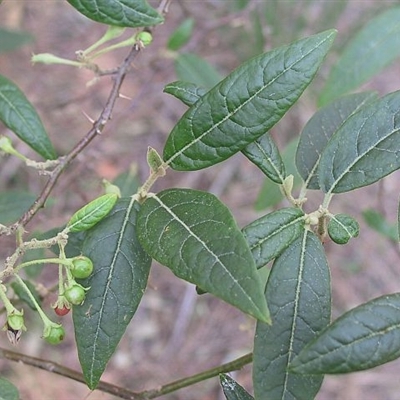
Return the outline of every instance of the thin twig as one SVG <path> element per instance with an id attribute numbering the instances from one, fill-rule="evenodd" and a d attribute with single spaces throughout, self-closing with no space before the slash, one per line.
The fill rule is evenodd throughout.
<path id="1" fill-rule="evenodd" d="M 194 375 L 177 380 L 162 386 L 158 388 L 141 392 L 135 392 L 128 389 L 101 381 L 95 389 L 106 393 L 111 394 L 125 400 L 150 400 L 192 385 L 215 377 L 222 373 L 226 373 L 238 370 L 244 366 L 252 362 L 253 354 L 249 353 L 232 361 Z M 79 372 L 65 367 L 57 363 L 47 360 L 37 358 L 16 352 L 0 348 L 0 358 L 2 358 L 24 364 L 69 378 L 78 382 L 85 384 L 84 376 Z"/>

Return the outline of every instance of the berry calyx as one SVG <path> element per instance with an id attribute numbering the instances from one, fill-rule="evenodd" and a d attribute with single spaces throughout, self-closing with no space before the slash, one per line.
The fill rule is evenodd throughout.
<path id="1" fill-rule="evenodd" d="M 78 279 L 84 279 L 89 277 L 93 271 L 93 264 L 91 260 L 87 257 L 85 256 L 77 256 L 79 257 L 74 257 L 72 260 L 71 272 L 74 277 Z"/>

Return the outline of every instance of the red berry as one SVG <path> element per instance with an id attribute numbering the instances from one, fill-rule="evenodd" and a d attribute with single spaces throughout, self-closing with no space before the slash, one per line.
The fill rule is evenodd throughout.
<path id="1" fill-rule="evenodd" d="M 56 306 L 54 309 L 55 313 L 59 316 L 64 316 L 70 312 L 70 308 L 66 307 L 67 306 L 61 307 Z"/>

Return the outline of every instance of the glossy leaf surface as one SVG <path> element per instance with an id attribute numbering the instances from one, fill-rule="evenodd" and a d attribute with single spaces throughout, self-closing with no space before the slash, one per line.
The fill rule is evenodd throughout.
<path id="1" fill-rule="evenodd" d="M 277 147 L 271 136 L 267 133 L 260 138 L 246 146 L 242 151 L 245 156 L 256 165 L 258 166 L 263 173 L 276 183 L 281 184 L 283 183 L 286 176 L 285 166 L 283 160 Z"/>
<path id="2" fill-rule="evenodd" d="M 19 400 L 20 398 L 18 390 L 10 381 L 4 378 L 0 377 L 0 400 Z"/>
<path id="3" fill-rule="evenodd" d="M 276 257 L 292 243 L 296 239 L 301 235 L 304 230 L 304 214 L 300 209 L 294 208 L 284 208 L 268 214 L 252 222 L 243 229 L 243 233 L 250 247 L 257 268 L 261 268 Z"/>
<path id="4" fill-rule="evenodd" d="M 319 181 L 321 189 L 326 193 L 341 193 L 371 184 L 382 178 L 400 167 L 400 91 L 397 91 L 367 105 L 347 120 L 332 137 L 322 153 L 319 165 Z"/>
<path id="5" fill-rule="evenodd" d="M 329 270 L 322 245 L 312 232 L 304 231 L 303 235 L 290 245 L 275 261 L 268 279 L 265 295 L 270 308 L 272 323 L 271 327 L 258 321 L 255 335 L 253 365 L 253 379 L 255 399 L 287 399 L 306 400 L 313 399 L 321 386 L 323 376 L 301 376 L 293 374 L 286 370 L 291 361 L 309 341 L 313 339 L 329 323 L 331 306 Z"/>
<path id="6" fill-rule="evenodd" d="M 164 150 L 164 161 L 176 170 L 198 170 L 221 162 L 242 149 L 268 131 L 285 113 L 298 98 L 311 81 L 335 37 L 336 31 L 330 30 L 296 42 L 290 45 L 282 47 L 256 57 L 243 64 L 196 102 L 183 116 L 169 135 Z"/>
<path id="7" fill-rule="evenodd" d="M 246 390 L 227 374 L 220 374 L 220 382 L 224 393 L 227 400 L 255 400 Z"/>
<path id="8" fill-rule="evenodd" d="M 400 357 L 400 294 L 396 293 L 374 299 L 351 310 L 336 320 L 316 338 L 304 348 L 292 362 L 290 367 L 291 371 L 301 374 L 328 374 L 345 373 L 372 368 Z"/>
<path id="9" fill-rule="evenodd" d="M 56 159 L 56 154 L 43 125 L 37 113 L 22 91 L 12 82 L 0 74 L 0 120 L 23 141 L 45 159 Z"/>
<path id="10" fill-rule="evenodd" d="M 319 189 L 318 174 L 317 169 L 322 152 L 331 137 L 342 124 L 352 115 L 369 102 L 377 99 L 377 94 L 370 92 L 368 93 L 361 93 L 349 95 L 340 98 L 316 112 L 312 118 L 308 121 L 301 134 L 296 154 L 296 166 L 302 178 L 306 182 L 309 189 Z"/>
<path id="11" fill-rule="evenodd" d="M 74 307 L 73 318 L 79 358 L 86 382 L 91 389 L 95 388 L 106 366 L 135 312 L 144 293 L 151 264 L 151 259 L 143 249 L 137 239 L 136 232 L 136 219 L 138 211 L 138 204 L 129 199 L 120 199 L 109 215 L 86 233 L 86 237 L 82 249 L 83 254 L 91 259 L 94 265 L 94 271 L 90 278 L 79 282 L 84 286 L 92 288 L 87 292 L 83 305 Z"/>
<path id="12" fill-rule="evenodd" d="M 75 213 L 71 218 L 67 225 L 70 232 L 78 232 L 87 230 L 91 228 L 105 217 L 112 209 L 116 203 L 118 199 L 117 194 L 106 194 L 99 197 L 87 204 Z"/>
<path id="13" fill-rule="evenodd" d="M 357 221 L 349 215 L 343 214 L 335 214 L 330 220 L 328 224 L 328 233 L 330 237 L 335 243 L 340 244 L 346 244 L 350 239 L 359 236 L 359 225 Z"/>
<path id="14" fill-rule="evenodd" d="M 248 245 L 227 207 L 223 204 L 213 195 L 209 193 L 187 189 L 170 189 L 148 198 L 141 207 L 138 219 L 138 226 L 139 238 L 144 248 L 155 260 L 171 269 L 175 275 L 222 299 L 245 312 L 263 321 L 269 321 L 268 311 L 259 277 Z"/>
<path id="15" fill-rule="evenodd" d="M 400 55 L 400 7 L 391 8 L 371 20 L 348 44 L 336 65 L 333 67 L 319 101 L 320 104 L 326 104 L 330 101 L 346 93 L 355 89 L 374 75 Z"/>
<path id="16" fill-rule="evenodd" d="M 169 84 L 164 87 L 164 92 L 172 95 L 183 102 L 185 105 L 192 106 L 198 99 L 204 95 L 207 91 L 206 89 L 200 87 L 193 83 L 180 81 L 176 81 Z"/>
<path id="17" fill-rule="evenodd" d="M 163 22 L 163 18 L 148 4 L 146 0 L 67 0 L 74 8 L 87 17 L 98 22 L 109 25 L 125 27 L 140 27 L 156 25 Z"/>

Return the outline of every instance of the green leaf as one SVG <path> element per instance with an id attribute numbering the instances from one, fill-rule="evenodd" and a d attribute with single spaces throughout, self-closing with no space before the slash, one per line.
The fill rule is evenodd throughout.
<path id="1" fill-rule="evenodd" d="M 221 162 L 244 148 L 269 130 L 285 113 L 298 98 L 311 81 L 333 41 L 336 31 L 330 30 L 258 56 L 243 64 L 196 102 L 183 116 L 169 135 L 164 150 L 164 160 L 175 170 L 198 170 Z"/>
<path id="2" fill-rule="evenodd" d="M 138 218 L 138 231 L 139 239 L 145 249 L 155 260 L 171 269 L 175 275 L 198 286 L 204 291 L 211 293 L 256 318 L 268 322 L 269 316 L 260 280 L 249 248 L 233 217 L 227 207 L 223 204 L 213 195 L 209 193 L 187 189 L 170 189 L 148 198 L 141 207 Z"/>
<path id="3" fill-rule="evenodd" d="M 193 29 L 194 25 L 194 18 L 186 18 L 179 26 L 170 36 L 167 43 L 167 47 L 169 50 L 176 51 L 178 50 L 188 42 L 192 34 Z"/>
<path id="4" fill-rule="evenodd" d="M 294 375 L 286 370 L 291 361 L 309 341 L 313 339 L 329 323 L 331 306 L 330 285 L 330 277 L 329 270 L 322 245 L 314 234 L 305 230 L 303 235 L 289 246 L 275 261 L 268 279 L 265 295 L 270 307 L 271 317 L 273 322 L 271 326 L 258 322 L 255 335 L 253 365 L 253 379 L 255 399 L 287 399 L 306 400 L 313 399 L 321 386 L 323 377 L 317 376 L 304 376 Z"/>
<path id="5" fill-rule="evenodd" d="M 178 78 L 181 81 L 191 82 L 201 87 L 210 88 L 217 84 L 222 78 L 220 74 L 213 65 L 197 55 L 189 53 L 179 54 L 175 61 L 175 71 Z"/>
<path id="6" fill-rule="evenodd" d="M 87 17 L 95 21 L 109 25 L 125 27 L 140 27 L 156 25 L 161 23 L 164 21 L 163 17 L 144 0 L 67 0 L 74 8 Z"/>
<path id="7" fill-rule="evenodd" d="M 24 287 L 18 282 L 13 282 L 12 281 L 11 286 L 15 294 L 18 298 L 29 306 L 32 310 L 36 310 L 36 306 L 32 301 L 30 297 L 27 293 Z M 24 282 L 39 305 L 43 302 L 39 295 L 34 284 L 27 280 L 23 280 Z"/>
<path id="8" fill-rule="evenodd" d="M 19 400 L 20 398 L 18 390 L 13 384 L 6 379 L 1 377 L 0 378 L 0 400 Z"/>
<path id="9" fill-rule="evenodd" d="M 368 226 L 387 238 L 395 242 L 399 240 L 397 229 L 398 230 L 395 224 L 390 224 L 381 213 L 372 209 L 367 209 L 362 212 L 363 217 Z"/>
<path id="10" fill-rule="evenodd" d="M 269 134 L 267 133 L 260 138 L 246 146 L 241 152 L 251 161 L 260 168 L 261 171 L 273 181 L 282 185 L 286 177 L 285 165 L 277 147 Z"/>
<path id="11" fill-rule="evenodd" d="M 227 374 L 220 374 L 220 382 L 224 393 L 227 400 L 255 400 L 246 390 Z"/>
<path id="12" fill-rule="evenodd" d="M 14 50 L 32 41 L 33 37 L 29 33 L 21 31 L 12 31 L 4 28 L 0 28 L 0 53 Z"/>
<path id="13" fill-rule="evenodd" d="M 332 100 L 358 87 L 363 83 L 376 74 L 400 55 L 400 7 L 388 9 L 373 19 L 361 30 L 356 35 L 348 44 L 336 65 L 332 69 L 327 81 L 326 85 L 319 99 L 319 104 L 326 104 Z"/>
<path id="14" fill-rule="evenodd" d="M 343 214 L 335 214 L 330 220 L 328 224 L 328 233 L 330 237 L 335 243 L 340 244 L 346 244 L 350 239 L 359 236 L 359 225 L 357 221 L 349 215 Z"/>
<path id="15" fill-rule="evenodd" d="M 304 348 L 292 362 L 290 368 L 291 372 L 302 374 L 328 374 L 345 373 L 369 369 L 396 359 L 400 356 L 400 293 L 397 293 L 376 298 L 349 311 L 329 325 L 323 332 Z"/>
<path id="16" fill-rule="evenodd" d="M 36 196 L 29 192 L 18 190 L 11 190 L 4 192 L 0 193 L 0 224 L 9 224 L 14 222 L 23 215 L 24 212 L 27 211 L 36 199 Z"/>
<path id="17" fill-rule="evenodd" d="M 331 138 L 322 153 L 318 169 L 320 187 L 326 193 L 340 193 L 352 190 L 373 183 L 399 168 L 400 168 L 400 90 L 366 105 L 358 112 L 350 117 L 336 132 Z"/>
<path id="18" fill-rule="evenodd" d="M 137 171 L 137 166 L 133 165 L 129 170 L 124 172 L 117 176 L 113 182 L 113 184 L 119 187 L 121 193 L 121 197 L 129 197 L 136 193 L 140 185 L 140 182 L 138 178 Z"/>
<path id="19" fill-rule="evenodd" d="M 73 318 L 79 358 L 87 385 L 92 389 L 96 387 L 106 366 L 135 312 L 139 304 L 145 290 L 151 263 L 150 257 L 145 253 L 136 237 L 136 221 L 139 205 L 129 198 L 119 200 L 109 215 L 90 230 L 86 232 L 86 237 L 82 250 L 83 254 L 91 259 L 94 265 L 94 271 L 90 278 L 81 282 L 86 287 L 91 287 L 87 293 L 83 305 L 74 307 Z"/>
<path id="20" fill-rule="evenodd" d="M 39 154 L 46 159 L 55 159 L 56 155 L 55 151 L 48 137 L 40 118 L 31 104 L 20 89 L 12 82 L 0 74 L 0 120 L 23 141 Z"/>
<path id="21" fill-rule="evenodd" d="M 308 121 L 301 134 L 296 154 L 296 166 L 301 176 L 306 183 L 309 189 L 319 189 L 317 168 L 319 163 L 321 154 L 326 145 L 331 137 L 344 122 L 366 104 L 377 99 L 376 93 L 370 92 L 350 95 L 340 98 L 316 112 L 312 118 Z"/>
<path id="22" fill-rule="evenodd" d="M 194 83 L 179 81 L 175 81 L 165 86 L 163 92 L 167 93 L 172 95 L 183 102 L 185 105 L 191 106 L 201 97 L 207 92 L 206 89 L 199 87 Z"/>
<path id="23" fill-rule="evenodd" d="M 257 268 L 261 268 L 284 251 L 289 245 L 301 235 L 304 230 L 304 214 L 302 210 L 295 208 L 283 208 L 283 209 L 270 213 L 260 218 L 243 228 L 243 233 L 250 247 Z"/>
<path id="24" fill-rule="evenodd" d="M 71 218 L 67 225 L 69 232 L 78 232 L 87 230 L 91 228 L 103 219 L 112 209 L 116 203 L 118 199 L 118 195 L 113 193 L 111 194 L 106 194 L 95 199 L 83 207 L 74 214 Z"/>
<path id="25" fill-rule="evenodd" d="M 256 210 L 261 210 L 270 207 L 274 207 L 282 201 L 284 197 L 280 188 L 277 184 L 269 179 L 265 179 L 257 198 L 255 206 Z M 297 171 L 294 160 L 295 158 L 296 149 L 298 145 L 298 140 L 299 139 L 295 138 L 288 143 L 282 152 L 282 157 L 285 168 L 285 177 L 290 175 L 294 175 L 294 180 L 293 189 L 297 188 L 301 183 L 301 179 Z"/>

